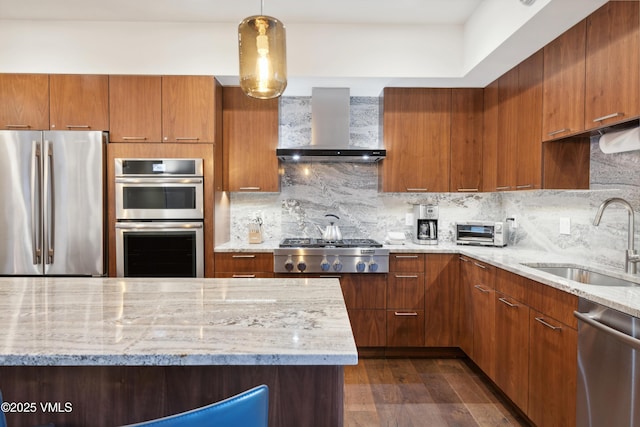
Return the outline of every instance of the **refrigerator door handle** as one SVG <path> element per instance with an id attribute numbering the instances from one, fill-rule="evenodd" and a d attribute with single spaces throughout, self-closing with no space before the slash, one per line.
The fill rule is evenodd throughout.
<path id="1" fill-rule="evenodd" d="M 55 235 L 55 192 L 53 154 L 53 148 L 50 141 L 45 140 L 46 151 L 45 172 L 45 191 L 48 191 L 48 197 L 45 197 L 46 201 L 45 208 L 45 225 L 44 229 L 45 241 L 45 264 L 52 264 L 54 261 Z"/>
<path id="2" fill-rule="evenodd" d="M 38 232 L 41 228 L 42 222 L 42 172 L 41 149 L 41 144 L 37 141 L 32 141 L 33 153 L 30 175 L 31 205 L 31 227 L 33 254 L 33 264 L 37 265 L 41 263 L 42 248 L 39 245 Z M 38 201 L 36 207 L 36 196 Z M 36 178 L 36 171 L 37 173 L 37 181 Z M 36 185 L 38 191 L 36 192 Z"/>

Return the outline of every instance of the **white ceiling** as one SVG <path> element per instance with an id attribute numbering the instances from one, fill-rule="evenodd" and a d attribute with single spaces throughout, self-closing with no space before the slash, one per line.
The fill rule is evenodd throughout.
<path id="1" fill-rule="evenodd" d="M 260 14 L 261 0 L 58 0 L 0 0 L 0 19 L 114 21 L 193 22 L 225 22 L 238 23 L 247 16 Z M 382 0 L 264 0 L 263 13 L 276 17 L 286 23 L 336 23 L 379 24 L 383 25 L 398 24 L 464 24 L 482 0 Z"/>
<path id="2" fill-rule="evenodd" d="M 287 57 L 289 81 L 285 96 L 309 95 L 313 86 L 349 86 L 353 96 L 377 96 L 384 86 L 463 87 L 483 87 L 549 42 L 602 5 L 608 0 L 537 0 L 529 7 L 517 0 L 264 0 L 264 13 L 279 18 L 287 27 Z M 139 74 L 214 74 L 225 84 L 238 84 L 237 25 L 245 17 L 260 13 L 261 0 L 0 0 L 0 72 Z"/>

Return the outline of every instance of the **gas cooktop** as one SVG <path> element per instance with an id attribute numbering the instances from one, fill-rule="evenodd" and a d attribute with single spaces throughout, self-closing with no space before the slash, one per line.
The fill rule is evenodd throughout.
<path id="1" fill-rule="evenodd" d="M 345 239 L 334 241 L 329 241 L 321 239 L 311 238 L 286 238 L 280 242 L 279 247 L 282 248 L 379 248 L 383 246 L 382 244 L 372 239 Z"/>

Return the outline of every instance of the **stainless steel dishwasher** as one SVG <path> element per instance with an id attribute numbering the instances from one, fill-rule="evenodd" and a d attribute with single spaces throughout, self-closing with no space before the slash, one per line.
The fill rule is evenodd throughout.
<path id="1" fill-rule="evenodd" d="M 578 311 L 573 314 L 579 319 L 578 340 L 577 416 L 577 426 L 611 426 L 640 427 L 640 319 L 580 298 Z"/>

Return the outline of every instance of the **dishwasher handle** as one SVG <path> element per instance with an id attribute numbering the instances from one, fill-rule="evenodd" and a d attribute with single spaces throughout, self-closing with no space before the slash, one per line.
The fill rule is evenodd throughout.
<path id="1" fill-rule="evenodd" d="M 617 339 L 625 344 L 630 346 L 637 350 L 640 350 L 640 340 L 633 337 L 617 330 L 600 322 L 597 318 L 592 317 L 585 313 L 574 311 L 574 316 L 579 320 L 584 322 L 589 325 Z"/>

